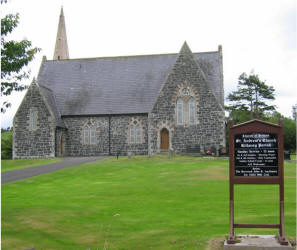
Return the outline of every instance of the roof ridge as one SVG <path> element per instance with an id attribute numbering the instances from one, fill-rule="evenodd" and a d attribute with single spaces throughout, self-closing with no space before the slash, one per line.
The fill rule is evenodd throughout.
<path id="1" fill-rule="evenodd" d="M 124 58 L 142 57 L 144 57 L 149 56 L 147 57 L 159 56 L 176 55 L 178 55 L 178 53 L 165 53 L 163 54 L 151 54 L 135 55 L 131 55 L 115 56 L 111 56 L 95 57 L 77 58 L 66 59 L 54 60 L 47 60 L 47 62 L 52 61 L 67 61 L 84 60 L 91 60 L 108 59 L 114 59 L 119 58 L 117 59 Z M 196 55 L 199 54 L 204 54 L 219 53 L 219 51 L 209 51 L 205 52 L 194 52 L 192 53 Z"/>
<path id="2" fill-rule="evenodd" d="M 44 88 L 52 92 L 53 92 L 53 90 L 41 84 L 38 84 L 39 86 Z"/>

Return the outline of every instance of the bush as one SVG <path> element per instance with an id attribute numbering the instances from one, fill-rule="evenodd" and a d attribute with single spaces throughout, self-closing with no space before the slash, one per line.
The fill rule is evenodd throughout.
<path id="1" fill-rule="evenodd" d="M 295 152 L 296 150 L 296 124 L 293 119 L 288 118 L 284 118 L 283 123 L 284 144 L 285 151 L 286 150 L 290 150 L 291 152 Z"/>
<path id="2" fill-rule="evenodd" d="M 1 138 L 1 159 L 11 159 L 12 157 L 12 131 L 10 131 L 2 133 Z"/>
<path id="3" fill-rule="evenodd" d="M 296 150 L 296 124 L 294 120 L 290 118 L 284 117 L 279 113 L 276 112 L 271 116 L 266 115 L 266 118 L 263 120 L 273 123 L 278 124 L 279 118 L 283 119 L 283 130 L 284 146 L 284 150 L 290 151 L 291 152 L 295 152 Z M 249 120 L 246 112 L 244 111 L 237 111 L 233 113 L 237 115 L 233 117 L 237 118 L 233 120 L 233 125 L 248 121 Z M 228 149 L 229 140 L 228 133 L 229 133 L 228 129 L 228 125 L 226 128 L 226 146 Z M 230 119 L 230 117 L 226 119 Z"/>

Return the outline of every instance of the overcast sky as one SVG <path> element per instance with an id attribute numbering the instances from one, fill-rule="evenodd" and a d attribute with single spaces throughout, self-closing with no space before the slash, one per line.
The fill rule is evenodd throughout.
<path id="1" fill-rule="evenodd" d="M 16 39 L 26 38 L 42 50 L 30 65 L 31 71 L 31 78 L 25 82 L 29 85 L 33 77 L 37 76 L 43 54 L 50 61 L 53 57 L 54 49 L 60 10 L 63 4 L 70 58 L 82 58 L 112 56 L 173 53 L 178 53 L 185 40 L 193 52 L 215 51 L 221 43 L 223 50 L 223 58 L 225 97 L 232 91 L 236 90 L 239 75 L 244 72 L 249 73 L 253 70 L 268 84 L 275 88 L 277 110 L 287 117 L 291 117 L 292 105 L 297 104 L 297 77 L 296 0 L 196 0 L 182 0 L 178 1 L 168 0 L 99 0 L 95 1 L 87 0 L 83 1 L 73 0 L 8 0 L 7 4 L 1 5 L 2 15 L 9 13 L 20 13 L 20 24 L 13 32 L 11 38 Z M 25 92 L 12 94 L 11 98 L 13 105 L 2 117 L 2 127 L 11 126 L 13 117 L 24 96 Z"/>

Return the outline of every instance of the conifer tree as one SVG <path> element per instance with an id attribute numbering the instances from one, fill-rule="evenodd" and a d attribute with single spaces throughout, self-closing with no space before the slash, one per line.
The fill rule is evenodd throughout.
<path id="1" fill-rule="evenodd" d="M 234 91 L 228 95 L 227 99 L 231 105 L 224 107 L 232 113 L 236 113 L 236 111 L 244 111 L 250 113 L 250 118 L 261 118 L 266 111 L 275 111 L 275 105 L 271 105 L 267 104 L 267 100 L 271 101 L 275 99 L 274 94 L 275 89 L 271 86 L 267 86 L 265 82 L 260 80 L 258 75 L 252 73 L 248 76 L 246 73 L 242 73 L 239 77 L 238 85 L 236 91 Z"/>

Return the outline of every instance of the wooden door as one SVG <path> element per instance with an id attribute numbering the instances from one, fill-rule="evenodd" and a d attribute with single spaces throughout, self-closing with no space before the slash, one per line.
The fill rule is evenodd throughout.
<path id="1" fill-rule="evenodd" d="M 64 155 L 63 154 L 63 137 L 61 134 L 60 139 L 60 156 Z"/>
<path id="2" fill-rule="evenodd" d="M 161 139 L 160 144 L 161 142 L 160 149 L 163 150 L 168 150 L 169 148 L 169 131 L 165 128 L 163 128 L 160 133 L 160 137 Z"/>

